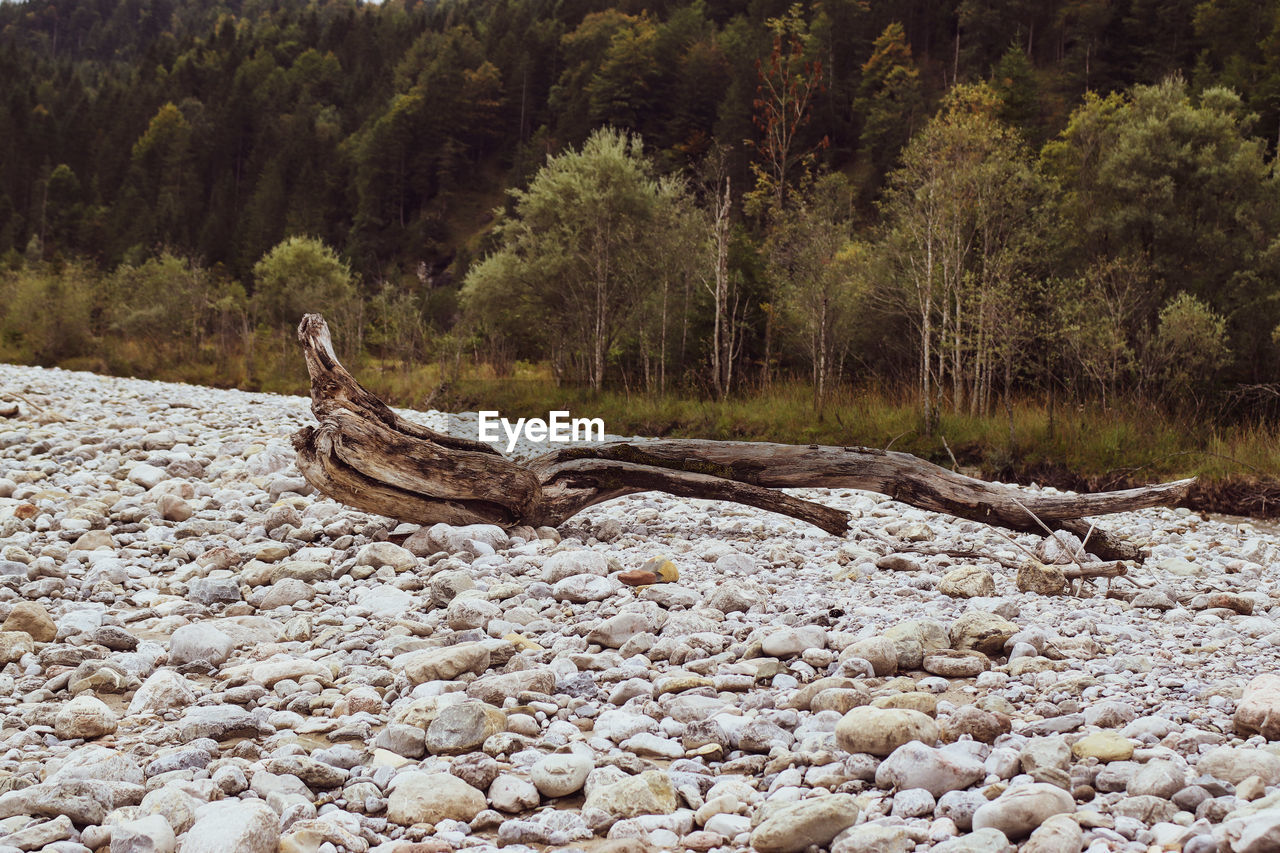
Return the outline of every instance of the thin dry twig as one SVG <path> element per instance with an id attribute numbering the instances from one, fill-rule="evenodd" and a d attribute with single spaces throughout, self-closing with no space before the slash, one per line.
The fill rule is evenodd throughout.
<path id="1" fill-rule="evenodd" d="M 1090 526 L 1085 536 L 1082 541 L 1080 548 L 1077 552 L 1077 557 L 1080 557 L 1086 553 L 1086 547 L 1089 540 L 1097 526 L 1097 521 L 1091 521 Z"/>
<path id="2" fill-rule="evenodd" d="M 1033 512 L 1015 498 L 1011 498 L 1012 502 L 1023 510 L 1042 528 L 1063 547 L 1077 567 L 1083 569 L 1083 565 L 1077 557 L 1071 554 L 1071 549 L 1066 541 L 1059 536 L 1057 531 L 1050 528 Z"/>
<path id="3" fill-rule="evenodd" d="M 45 412 L 44 407 L 38 405 L 25 396 L 17 392 L 10 391 L 0 392 L 0 397 L 11 399 L 15 399 L 25 403 L 36 412 Z"/>
<path id="4" fill-rule="evenodd" d="M 946 440 L 945 436 L 940 436 L 944 447 L 953 464 L 952 470 L 958 472 L 959 464 L 955 456 Z"/>

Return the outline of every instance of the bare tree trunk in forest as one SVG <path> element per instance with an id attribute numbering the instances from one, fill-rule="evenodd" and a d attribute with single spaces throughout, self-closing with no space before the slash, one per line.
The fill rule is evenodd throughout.
<path id="1" fill-rule="evenodd" d="M 725 176 L 723 201 L 716 207 L 715 222 L 716 262 L 715 273 L 715 317 L 713 365 L 715 390 L 718 398 L 723 401 L 729 393 L 727 378 L 728 369 L 725 346 L 726 332 L 724 327 L 729 287 L 728 253 L 731 204 L 730 179 Z"/>
<path id="2" fill-rule="evenodd" d="M 730 320 L 728 328 L 729 337 L 727 345 L 728 360 L 725 366 L 726 372 L 725 384 L 726 395 L 732 391 L 735 363 L 741 358 L 742 340 L 742 325 L 746 312 L 746 306 L 741 304 L 742 300 L 741 293 L 735 292 L 733 305 L 730 311 Z M 743 308 L 740 315 L 739 307 Z"/>
<path id="3" fill-rule="evenodd" d="M 665 392 L 667 349 L 668 301 L 669 281 L 664 278 L 663 284 L 662 297 L 659 366 L 659 392 Z"/>
<path id="4" fill-rule="evenodd" d="M 771 384 L 772 352 L 775 312 L 774 307 L 770 302 L 763 306 L 766 317 L 765 334 L 765 351 L 762 375 L 762 386 L 768 388 Z"/>

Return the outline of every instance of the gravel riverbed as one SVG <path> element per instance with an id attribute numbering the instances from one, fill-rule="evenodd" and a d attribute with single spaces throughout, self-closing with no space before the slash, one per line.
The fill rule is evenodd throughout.
<path id="1" fill-rule="evenodd" d="M 220 853 L 489 850 L 720 850 L 956 853 L 1146 851 L 1257 853 L 1280 850 L 1280 545 L 1274 533 L 1175 509 L 1107 516 L 1105 526 L 1149 548 L 1152 556 L 1125 579 L 1052 594 L 1062 577 L 1030 561 L 1067 562 L 1071 543 L 997 531 L 849 489 L 795 492 L 852 511 L 856 521 L 842 540 L 790 519 L 732 505 L 643 494 L 596 507 L 557 530 L 406 526 L 344 507 L 312 491 L 296 471 L 288 435 L 312 421 L 307 399 L 0 365 L 0 399 L 20 402 L 0 433 L 0 850 Z M 994 557 L 921 554 L 944 549 Z"/>

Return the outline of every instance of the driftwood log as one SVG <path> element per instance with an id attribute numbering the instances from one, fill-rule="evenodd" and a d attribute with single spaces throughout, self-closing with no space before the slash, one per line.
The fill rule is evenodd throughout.
<path id="1" fill-rule="evenodd" d="M 786 488 L 849 488 L 876 492 L 916 507 L 1020 531 L 1042 532 L 1044 527 L 1068 530 L 1084 538 L 1090 529 L 1085 517 L 1178 503 L 1193 481 L 1187 480 L 1120 491 L 1078 495 L 1049 495 L 966 477 L 905 453 L 868 448 L 697 440 L 616 441 L 600 444 L 566 446 L 519 464 L 485 443 L 438 432 L 403 419 L 356 381 L 336 357 L 326 322 L 318 314 L 305 315 L 297 331 L 310 375 L 312 410 L 320 425 L 299 430 L 292 438 L 301 472 L 316 489 L 347 505 L 402 521 L 426 525 L 437 523 L 557 526 L 587 507 L 630 494 L 659 490 L 676 496 L 737 502 L 807 521 L 834 535 L 845 535 L 850 519 L 847 512 L 780 492 Z M 1104 560 L 1141 559 L 1140 549 L 1094 527 L 1086 547 Z"/>

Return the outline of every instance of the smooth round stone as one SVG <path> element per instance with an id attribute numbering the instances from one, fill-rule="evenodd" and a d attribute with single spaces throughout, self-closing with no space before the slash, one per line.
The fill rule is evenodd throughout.
<path id="1" fill-rule="evenodd" d="M 1057 786 L 1046 783 L 1032 783 L 1027 785 L 1010 788 L 994 800 L 979 808 L 974 814 L 972 824 L 975 830 L 987 828 L 998 830 L 1011 840 L 1025 837 L 1051 817 L 1058 814 L 1069 814 L 1075 812 L 1075 802 L 1070 794 Z"/>
<path id="2" fill-rule="evenodd" d="M 918 711 L 906 709 L 882 709 L 869 706 L 862 706 L 850 710 L 837 725 L 835 734 L 837 742 L 841 748 L 850 753 L 867 753 L 880 756 L 887 756 L 900 746 L 914 740 L 930 745 L 938 740 L 938 727 L 933 719 Z"/>
<path id="3" fill-rule="evenodd" d="M 831 794 L 781 806 L 757 826 L 751 835 L 751 847 L 760 853 L 799 853 L 812 845 L 827 846 L 836 835 L 856 822 L 860 811 L 854 797 L 849 794 Z"/>
<path id="4" fill-rule="evenodd" d="M 932 815 L 936 806 L 936 801 L 932 793 L 922 788 L 910 788 L 897 791 L 893 796 L 892 813 L 893 817 L 911 818 L 922 817 Z"/>
<path id="5" fill-rule="evenodd" d="M 530 769 L 530 779 L 542 795 L 551 798 L 570 796 L 581 789 L 593 767 L 593 763 L 589 757 L 571 753 L 559 753 L 545 756 L 537 761 Z"/>
<path id="6" fill-rule="evenodd" d="M 948 678 L 972 678 L 987 670 L 990 665 L 988 658 L 979 652 L 962 652 L 951 650 L 940 650 L 923 655 L 923 668 L 929 673 Z"/>
<path id="7" fill-rule="evenodd" d="M 54 729 L 58 737 L 64 739 L 73 739 L 78 738 L 91 739 L 115 732 L 118 724 L 119 718 L 106 704 L 91 694 L 80 694 L 61 707 L 54 719 Z"/>
<path id="8" fill-rule="evenodd" d="M 876 785 L 883 789 L 914 789 L 925 790 L 934 798 L 949 792 L 967 788 L 983 779 L 986 774 L 982 761 L 955 748 L 937 749 L 916 741 L 912 741 L 898 748 L 878 766 L 875 776 Z"/>
<path id="9" fill-rule="evenodd" d="M 1101 731 L 1088 735 L 1072 744 L 1072 753 L 1077 759 L 1094 758 L 1102 762 L 1125 761 L 1132 757 L 1134 752 L 1134 744 L 1126 738 L 1112 731 Z"/>

